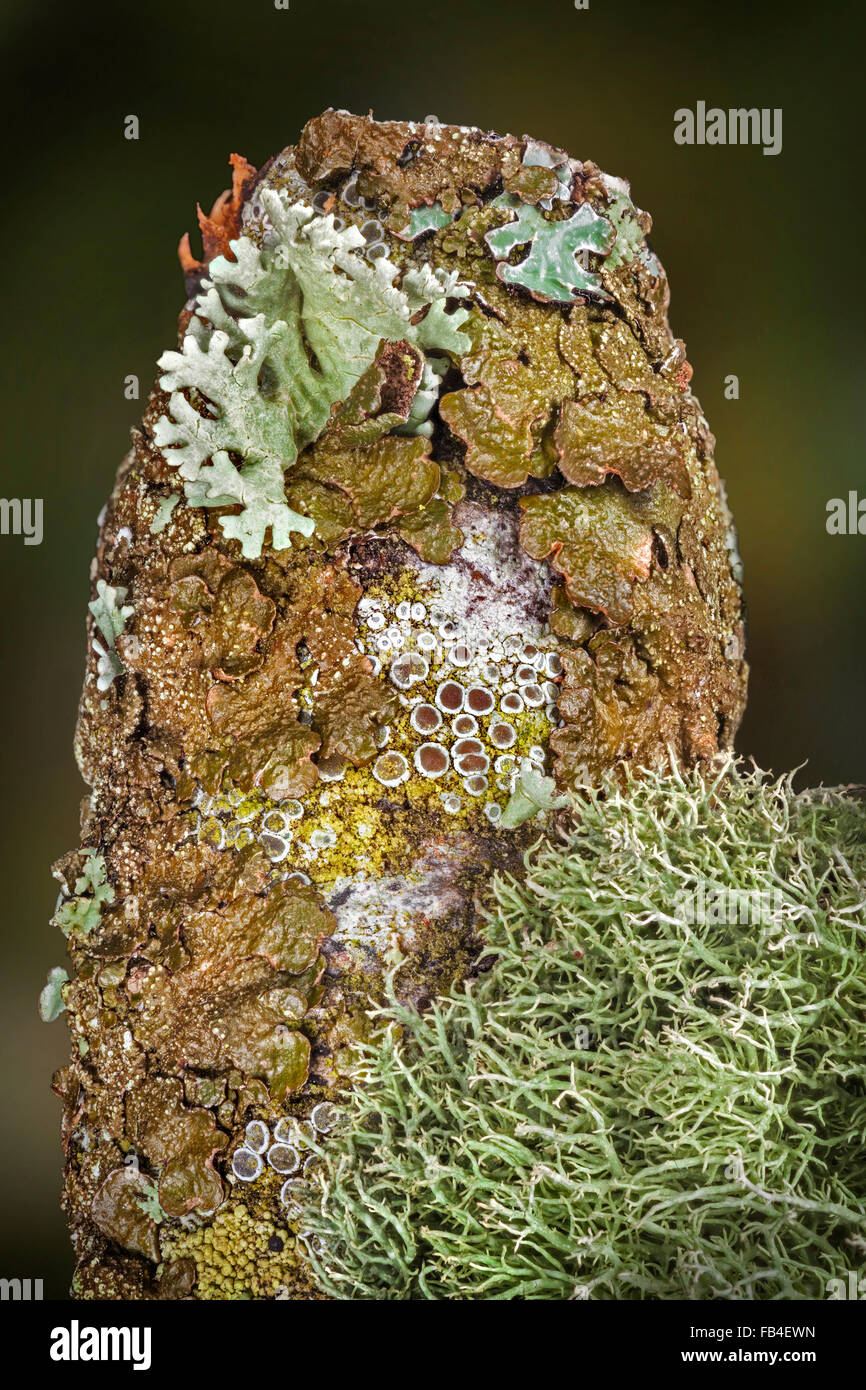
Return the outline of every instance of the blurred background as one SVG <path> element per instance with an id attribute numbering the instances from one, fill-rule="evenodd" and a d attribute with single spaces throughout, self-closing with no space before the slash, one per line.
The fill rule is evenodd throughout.
<path id="1" fill-rule="evenodd" d="M 0 6 L 2 64 L 5 342 L 0 419 L 3 496 L 44 498 L 44 543 L 27 548 L 20 537 L 0 536 L 2 766 L 4 771 L 0 1054 L 8 1109 L 0 1146 L 0 1276 L 44 1278 L 46 1297 L 66 1297 L 71 1266 L 60 1201 L 59 1102 L 49 1093 L 50 1075 L 67 1054 L 64 1024 L 41 1025 L 35 1003 L 48 968 L 63 959 L 61 935 L 47 925 L 57 892 L 48 865 L 78 842 L 78 803 L 85 790 L 73 762 L 72 738 L 84 657 L 84 619 L 97 519 L 163 349 L 172 345 L 184 291 L 174 249 L 183 230 L 195 231 L 195 200 L 207 208 L 228 181 L 228 154 L 238 150 L 257 165 L 295 139 L 304 121 L 329 105 L 398 119 L 438 119 L 540 137 L 631 181 L 634 199 L 654 216 L 653 244 L 672 282 L 671 327 L 687 341 L 695 387 L 717 438 L 717 463 L 728 485 L 746 567 L 752 693 L 738 747 L 777 772 L 807 761 L 801 779 L 834 783 L 866 780 L 862 695 L 866 655 L 861 618 L 866 572 L 866 537 L 826 534 L 826 501 L 866 487 L 863 467 L 862 79 L 853 7 L 737 2 L 700 7 L 598 0 L 578 11 L 571 0 L 434 0 L 424 5 L 295 0 L 283 11 L 270 0 L 144 0 L 140 3 L 41 3 Z M 783 151 L 773 158 L 752 147 L 678 147 L 673 140 L 674 110 L 707 106 L 784 108 Z M 123 398 L 128 374 L 140 377 L 142 402 Z M 124 117 L 139 117 L 140 140 L 124 140 Z M 739 377 L 739 400 L 723 396 L 729 374 Z"/>

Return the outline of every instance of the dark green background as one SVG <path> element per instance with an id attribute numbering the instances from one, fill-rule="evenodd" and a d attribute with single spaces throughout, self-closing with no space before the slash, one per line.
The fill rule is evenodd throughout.
<path id="1" fill-rule="evenodd" d="M 258 164 L 294 138 L 305 120 L 330 105 L 402 119 L 426 116 L 544 138 L 631 180 L 635 200 L 655 217 L 653 241 L 673 284 L 672 326 L 687 342 L 697 391 L 718 439 L 717 457 L 740 529 L 750 612 L 751 703 L 738 746 L 777 771 L 808 760 L 808 778 L 833 782 L 866 779 L 862 710 L 864 655 L 860 614 L 866 568 L 866 537 L 827 537 L 825 502 L 864 483 L 861 405 L 863 393 L 862 74 L 854 7 L 714 3 L 703 8 L 596 0 L 582 13 L 568 0 L 525 3 L 295 0 L 281 13 L 267 0 L 74 5 L 43 2 L 0 10 L 4 81 L 2 493 L 45 499 L 45 537 L 41 548 L 0 536 L 3 664 L 2 1095 L 0 1276 L 44 1277 L 48 1296 L 64 1297 L 71 1267 L 59 1199 L 59 1104 L 47 1088 L 67 1049 L 63 1024 L 40 1025 L 34 1005 L 47 968 L 63 958 L 61 935 L 48 926 L 56 892 L 47 866 L 76 843 L 81 784 L 70 748 L 84 656 L 84 617 L 97 517 L 141 406 L 123 399 L 123 377 L 136 372 L 146 393 L 158 352 L 172 343 L 183 292 L 174 250 L 200 199 L 207 208 L 227 181 L 227 155 L 236 149 Z M 784 108 L 784 149 L 775 159 L 754 148 L 681 148 L 673 142 L 673 111 L 702 99 L 710 105 Z M 123 139 L 123 117 L 140 116 L 141 140 Z M 740 400 L 722 397 L 727 373 L 740 376 Z"/>

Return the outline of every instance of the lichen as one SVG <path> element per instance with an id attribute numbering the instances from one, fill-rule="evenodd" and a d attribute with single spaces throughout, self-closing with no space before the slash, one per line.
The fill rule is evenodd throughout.
<path id="1" fill-rule="evenodd" d="M 209 1074 L 240 1067 L 248 1076 L 262 1079 L 278 1101 L 301 1088 L 310 1068 L 310 1043 L 300 1027 L 314 999 L 325 962 L 319 958 L 319 945 L 334 923 L 316 890 L 299 883 L 276 883 L 265 899 L 250 893 L 239 895 L 227 909 L 190 914 L 185 921 L 183 957 L 171 972 L 161 965 L 138 969 L 128 987 L 136 1012 L 136 1034 L 170 1074 L 183 1063 Z"/>
<path id="2" fill-rule="evenodd" d="M 210 551 L 172 561 L 171 607 L 180 615 L 185 628 L 196 635 L 201 644 L 200 664 L 223 681 L 232 681 L 260 667 L 264 658 L 258 646 L 273 628 L 275 609 L 274 602 L 262 594 L 250 573 L 231 566 L 219 552 Z"/>
<path id="3" fill-rule="evenodd" d="M 567 596 L 577 605 L 602 614 L 614 624 L 628 622 L 633 610 L 632 590 L 635 583 L 648 578 L 652 561 L 652 506 L 647 507 L 643 498 L 637 506 L 627 495 L 609 486 L 588 491 L 566 486 L 555 493 L 522 497 L 521 544 L 534 559 L 549 559 L 556 571 L 564 576 Z"/>
<path id="4" fill-rule="evenodd" d="M 74 880 L 74 891 L 68 894 L 65 901 L 60 901 L 55 911 L 53 921 L 67 937 L 79 939 L 88 936 L 98 926 L 103 906 L 114 901 L 115 892 L 107 878 L 107 868 L 104 856 L 96 850 L 90 849 L 82 852 L 79 860 L 80 870 Z"/>
<path id="5" fill-rule="evenodd" d="M 554 319 L 529 325 L 525 341 L 517 324 L 513 336 L 490 322 L 481 326 L 472 353 L 463 358 L 462 371 L 467 387 L 442 397 L 440 413 L 453 432 L 466 443 L 465 466 L 474 475 L 499 487 L 514 488 L 522 486 L 530 475 L 541 478 L 551 475 L 557 462 L 548 437 L 556 406 L 574 391 L 574 379 L 557 348 L 558 325 Z"/>
<path id="6" fill-rule="evenodd" d="M 422 206 L 411 208 L 409 222 L 405 230 L 396 234 L 408 240 L 413 240 L 427 232 L 449 226 L 453 219 L 451 214 L 445 211 L 439 202 L 434 202 L 429 206 Z"/>
<path id="7" fill-rule="evenodd" d="M 527 820 L 564 807 L 568 803 L 565 795 L 556 795 L 556 784 L 553 778 L 545 776 L 529 758 L 520 760 L 518 781 L 498 822 L 502 828 L 511 829 Z"/>
<path id="8" fill-rule="evenodd" d="M 455 279 L 423 267 L 407 270 L 396 285 L 397 268 L 384 257 L 371 266 L 355 254 L 366 242 L 356 227 L 337 228 L 331 215 L 316 219 L 313 210 L 268 189 L 260 195 L 273 232 L 261 249 L 245 237 L 230 243 L 234 259 L 213 259 L 180 352 L 168 351 L 160 359 L 162 388 L 170 394 L 169 412 L 157 422 L 154 438 L 184 480 L 191 505 L 242 505 L 241 513 L 220 518 L 225 536 L 240 540 L 244 556 L 258 557 L 270 527 L 274 550 L 288 548 L 293 530 L 309 537 L 315 527 L 312 519 L 291 510 L 285 502 L 284 475 L 303 447 L 316 439 L 327 421 L 332 404 L 343 401 L 374 359 L 381 341 L 408 339 L 426 352 L 460 354 L 469 344 L 460 330 L 466 310 L 447 311 L 447 301 L 468 293 Z M 207 404 L 203 412 L 191 403 L 190 391 Z"/>
<path id="9" fill-rule="evenodd" d="M 197 218 L 203 241 L 203 255 L 201 261 L 192 255 L 189 234 L 183 236 L 178 248 L 178 257 L 186 276 L 198 277 L 213 259 L 220 255 L 232 259 L 231 242 L 239 233 L 242 210 L 255 185 L 258 171 L 243 156 L 233 153 L 230 157 L 232 172 L 232 186 L 218 197 L 208 216 L 198 206 Z"/>
<path id="10" fill-rule="evenodd" d="M 160 499 L 153 519 L 149 528 L 151 535 L 160 535 L 166 528 L 170 522 L 174 509 L 181 499 L 180 494 L 172 493 Z"/>
<path id="11" fill-rule="evenodd" d="M 534 206 L 521 203 L 516 195 L 502 194 L 494 205 L 514 212 L 514 218 L 487 233 L 485 239 L 497 262 L 497 273 L 504 283 L 523 286 L 539 301 L 569 303 L 582 294 L 591 294 L 603 300 L 609 297 L 598 275 L 587 268 L 577 257 L 589 252 L 603 257 L 611 247 L 614 231 L 608 219 L 596 213 L 589 203 L 582 204 L 569 218 L 550 220 Z M 529 245 L 525 259 L 515 264 L 506 259 L 513 249 Z"/>
<path id="12" fill-rule="evenodd" d="M 828 1277 L 845 1272 L 864 1235 L 863 951 L 866 820 L 863 804 L 843 791 L 794 792 L 790 781 L 728 765 L 711 774 L 643 774 L 622 787 L 609 774 L 586 789 L 560 836 L 532 847 L 522 878 L 494 877 L 485 932 L 487 969 L 420 1010 L 405 1006 L 392 989 L 404 967 L 397 952 L 390 993 L 341 1107 L 341 1120 L 300 1198 L 304 1252 L 323 1292 L 340 1300 L 814 1299 L 823 1297 Z M 706 883 L 776 903 L 775 911 L 745 926 L 716 912 L 689 915 L 675 906 Z"/>
<path id="13" fill-rule="evenodd" d="M 111 586 L 101 577 L 97 582 L 97 597 L 87 605 L 103 638 L 104 644 L 95 637 L 91 641 L 98 658 L 97 669 L 97 687 L 101 692 L 109 689 L 116 678 L 125 671 L 116 649 L 117 638 L 123 633 L 127 621 L 133 612 L 133 606 L 123 602 L 127 594 L 127 588 L 120 586 Z"/>
<path id="14" fill-rule="evenodd" d="M 306 1299 L 322 1297 L 315 1288 L 296 1249 L 296 1239 L 285 1222 L 263 1210 L 260 1214 L 239 1203 L 218 1212 L 212 1224 L 194 1231 L 174 1233 L 167 1245 L 167 1269 L 191 1259 L 194 1263 L 196 1294 L 202 1300 L 274 1299 L 295 1295 Z"/>
<path id="15" fill-rule="evenodd" d="M 91 1214 L 102 1232 L 123 1248 L 152 1260 L 158 1259 L 159 1247 L 155 1222 L 151 1209 L 154 1197 L 153 1184 L 134 1166 L 125 1166 L 113 1170 L 102 1183 L 91 1204 Z"/>
<path id="16" fill-rule="evenodd" d="M 179 1080 L 156 1076 L 145 1078 L 127 1099 L 127 1113 L 130 1136 L 144 1155 L 161 1168 L 158 1186 L 159 1204 L 167 1216 L 182 1217 L 193 1211 L 213 1212 L 223 1200 L 223 1185 L 213 1165 L 213 1157 L 225 1145 L 225 1138 L 217 1128 L 212 1113 L 203 1109 L 188 1109 L 183 1103 L 182 1087 Z"/>
<path id="17" fill-rule="evenodd" d="M 40 1016 L 43 1022 L 49 1023 L 55 1021 L 65 1010 L 65 1002 L 63 996 L 63 987 L 68 981 L 69 977 L 67 971 L 63 967 L 55 966 L 49 970 L 47 980 L 45 985 L 40 993 L 38 1006 Z"/>
<path id="18" fill-rule="evenodd" d="M 602 179 L 609 200 L 604 213 L 614 228 L 615 240 L 605 258 L 605 266 L 611 268 L 627 265 L 640 256 L 646 256 L 645 235 L 649 228 L 649 217 L 635 208 L 629 194 L 628 182 L 604 175 Z"/>

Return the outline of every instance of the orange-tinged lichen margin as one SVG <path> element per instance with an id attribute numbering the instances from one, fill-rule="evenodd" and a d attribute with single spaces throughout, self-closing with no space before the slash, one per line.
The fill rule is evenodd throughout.
<path id="1" fill-rule="evenodd" d="M 229 243 L 240 234 L 242 209 L 256 183 L 259 171 L 243 156 L 234 152 L 229 156 L 232 173 L 231 188 L 223 191 L 213 204 L 209 216 L 197 203 L 197 218 L 202 237 L 203 253 L 200 260 L 193 255 L 188 232 L 183 235 L 178 246 L 178 258 L 185 275 L 200 276 L 215 256 L 221 255 L 230 260 L 234 259 Z"/>

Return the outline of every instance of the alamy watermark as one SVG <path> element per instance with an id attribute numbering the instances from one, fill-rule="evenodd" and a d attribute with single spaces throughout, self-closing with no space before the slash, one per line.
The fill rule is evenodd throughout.
<path id="1" fill-rule="evenodd" d="M 28 1278 L 0 1278 L 0 1301 L 41 1301 L 43 1297 L 43 1280 Z"/>
<path id="2" fill-rule="evenodd" d="M 0 502 L 0 535 L 10 535 L 23 536 L 25 545 L 40 545 L 43 538 L 43 498 L 8 499 L 2 498 Z"/>
<path id="3" fill-rule="evenodd" d="M 859 1301 L 866 1300 L 866 1277 L 860 1277 L 859 1273 L 849 1269 L 845 1278 L 836 1277 L 828 1279 L 825 1286 L 825 1294 L 828 1300 L 833 1301 L 855 1300 Z"/>
<path id="4" fill-rule="evenodd" d="M 708 108 L 704 101 L 697 101 L 695 110 L 681 107 L 674 112 L 674 141 L 679 145 L 747 145 L 761 146 L 765 156 L 776 156 L 782 151 L 782 108 Z"/>
<path id="5" fill-rule="evenodd" d="M 827 503 L 826 531 L 832 535 L 866 535 L 866 497 L 860 499 L 857 491 L 851 490 L 846 498 L 830 498 Z"/>
<path id="6" fill-rule="evenodd" d="M 130 1362 L 135 1370 L 149 1370 L 152 1358 L 152 1329 L 148 1327 L 81 1326 L 76 1318 L 67 1326 L 58 1326 L 52 1329 L 49 1353 L 52 1361 L 63 1362 L 81 1361 L 90 1362 Z"/>

